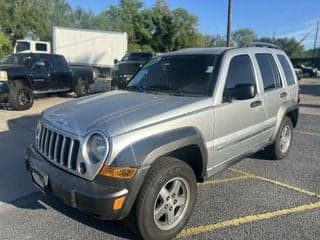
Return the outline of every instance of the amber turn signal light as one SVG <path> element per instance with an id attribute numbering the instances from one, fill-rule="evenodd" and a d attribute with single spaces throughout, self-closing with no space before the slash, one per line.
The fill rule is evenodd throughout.
<path id="1" fill-rule="evenodd" d="M 125 199 L 124 195 L 123 197 L 116 198 L 113 203 L 113 210 L 117 210 L 121 209 L 124 203 Z"/>
<path id="2" fill-rule="evenodd" d="M 100 172 L 100 175 L 113 178 L 128 179 L 130 179 L 134 177 L 137 171 L 137 168 L 127 167 L 119 167 L 103 166 L 103 167 Z"/>

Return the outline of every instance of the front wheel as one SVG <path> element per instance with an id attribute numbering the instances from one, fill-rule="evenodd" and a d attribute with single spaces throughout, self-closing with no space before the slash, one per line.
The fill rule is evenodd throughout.
<path id="1" fill-rule="evenodd" d="M 10 105 L 13 109 L 21 111 L 21 110 L 25 110 L 30 109 L 33 105 L 33 95 L 31 89 L 24 85 L 18 82 L 17 82 L 15 86 L 11 88 L 8 97 L 8 101 Z"/>
<path id="2" fill-rule="evenodd" d="M 184 227 L 192 212 L 196 200 L 197 190 L 197 183 L 195 175 L 190 166 L 179 160 L 169 157 L 158 160 L 152 167 L 146 178 L 146 180 L 136 201 L 136 221 L 139 232 L 143 239 L 160 240 L 170 239 L 177 235 Z"/>

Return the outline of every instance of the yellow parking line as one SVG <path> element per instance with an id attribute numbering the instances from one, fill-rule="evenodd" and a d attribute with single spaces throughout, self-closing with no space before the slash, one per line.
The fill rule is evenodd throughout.
<path id="1" fill-rule="evenodd" d="M 289 185 L 285 183 L 280 182 L 275 180 L 263 177 L 255 175 L 251 173 L 240 170 L 239 169 L 229 168 L 229 170 L 238 173 L 243 174 L 249 176 L 250 176 L 255 179 L 259 179 L 263 181 L 271 183 L 275 185 L 279 186 L 296 191 L 307 195 L 320 198 L 320 195 L 316 193 L 310 191 L 297 187 Z"/>
<path id="2" fill-rule="evenodd" d="M 294 132 L 305 134 L 311 135 L 314 136 L 320 136 L 320 134 L 318 133 L 313 133 L 305 131 L 298 130 L 294 130 Z"/>
<path id="3" fill-rule="evenodd" d="M 241 176 L 228 178 L 220 179 L 209 180 L 199 184 L 201 186 L 211 185 L 216 184 L 228 182 L 233 181 L 241 180 L 251 178 L 253 178 L 253 176 L 245 175 L 243 175 Z"/>
<path id="4" fill-rule="evenodd" d="M 269 212 L 264 213 L 255 215 L 251 215 L 233 219 L 220 222 L 212 224 L 195 227 L 184 229 L 178 236 L 178 238 L 186 237 L 203 233 L 210 231 L 214 231 L 215 230 L 232 226 L 236 226 L 242 224 L 250 223 L 252 222 L 270 219 L 272 218 L 290 214 L 295 213 L 303 212 L 309 210 L 320 208 L 320 202 L 314 202 L 316 203 L 312 203 L 295 207 Z"/>

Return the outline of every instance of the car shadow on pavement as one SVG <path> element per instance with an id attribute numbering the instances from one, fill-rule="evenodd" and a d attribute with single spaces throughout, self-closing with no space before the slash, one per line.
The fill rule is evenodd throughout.
<path id="1" fill-rule="evenodd" d="M 320 108 L 320 103 L 319 101 L 319 105 L 313 104 L 301 104 L 300 102 L 299 106 L 301 107 L 316 108 Z"/>
<path id="2" fill-rule="evenodd" d="M 300 89 L 300 93 L 303 94 L 307 95 L 318 96 L 319 98 L 320 94 L 320 81 L 319 79 L 319 84 L 308 85 L 304 84 L 299 85 Z"/>
<path id="3" fill-rule="evenodd" d="M 0 206 L 3 204 L 21 209 L 42 210 L 50 211 L 51 208 L 69 217 L 90 227 L 114 236 L 130 239 L 137 239 L 136 235 L 127 229 L 129 225 L 125 222 L 103 221 L 89 215 L 66 205 L 61 201 L 51 196 L 47 196 L 43 194 L 36 188 L 33 185 L 30 173 L 26 170 L 24 158 L 24 152 L 26 147 L 33 142 L 35 128 L 38 120 L 41 114 L 21 116 L 23 112 L 16 112 L 17 116 L 11 115 L 8 118 L 5 110 L 1 110 L 0 115 L 5 116 L 0 119 L 0 164 L 5 167 L 0 168 Z"/>
<path id="4" fill-rule="evenodd" d="M 60 200 L 52 196 L 48 195 L 43 195 L 39 200 L 39 202 L 43 202 L 44 204 L 49 206 L 55 210 L 72 219 L 85 225 L 95 229 L 104 233 L 127 239 L 138 239 L 136 235 L 132 231 L 132 227 L 128 221 L 128 220 L 117 221 L 113 221 L 101 220 L 86 213 L 80 211 L 65 204 Z M 107 235 L 106 238 L 107 240 Z"/>

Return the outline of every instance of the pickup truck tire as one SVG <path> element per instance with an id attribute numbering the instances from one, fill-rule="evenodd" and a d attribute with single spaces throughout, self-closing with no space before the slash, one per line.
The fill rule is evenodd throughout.
<path id="1" fill-rule="evenodd" d="M 89 83 L 86 81 L 82 80 L 82 78 L 78 78 L 75 88 L 74 92 L 75 92 L 77 97 L 80 97 L 85 96 L 89 94 Z"/>
<path id="2" fill-rule="evenodd" d="M 293 126 L 292 122 L 289 117 L 284 117 L 284 118 L 281 124 L 274 143 L 268 147 L 266 149 L 268 157 L 270 157 L 270 159 L 279 160 L 285 158 L 288 154 L 292 143 L 293 133 Z"/>
<path id="3" fill-rule="evenodd" d="M 15 110 L 20 110 L 18 111 L 30 109 L 33 105 L 33 95 L 31 89 L 28 87 L 19 82 L 16 82 L 14 87 L 11 87 L 10 90 L 8 97 L 8 101 L 11 107 Z"/>
<path id="4" fill-rule="evenodd" d="M 160 159 L 153 164 L 147 175 L 144 183 L 136 200 L 135 213 L 137 229 L 142 239 L 155 240 L 161 240 L 170 239 L 177 235 L 184 227 L 192 212 L 196 200 L 197 192 L 197 182 L 194 172 L 190 166 L 182 161 L 171 157 L 167 157 Z"/>

